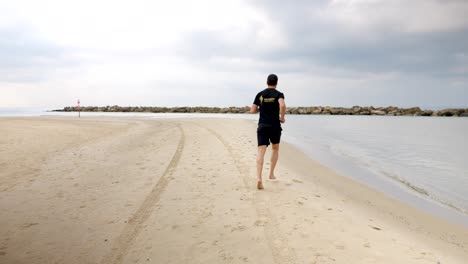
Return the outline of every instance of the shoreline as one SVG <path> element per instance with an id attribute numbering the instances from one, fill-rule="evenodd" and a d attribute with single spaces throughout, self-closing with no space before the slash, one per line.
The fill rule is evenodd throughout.
<path id="1" fill-rule="evenodd" d="M 358 183 L 366 186 L 391 198 L 430 214 L 436 217 L 443 219 L 452 223 L 461 225 L 468 228 L 468 215 L 464 210 L 454 206 L 450 206 L 449 203 L 440 201 L 430 196 L 425 189 L 421 189 L 406 181 L 401 179 L 392 177 L 384 178 L 372 171 L 366 170 L 354 164 L 348 160 L 340 159 L 329 153 L 327 154 L 319 152 L 312 153 L 305 148 L 300 146 L 296 139 L 286 138 L 284 141 L 296 148 L 311 159 L 337 173 Z M 372 178 L 372 182 L 368 181 Z"/>
<path id="2" fill-rule="evenodd" d="M 283 141 L 288 143 L 299 149 L 303 154 L 336 172 L 342 175 L 383 193 L 388 196 L 395 199 L 453 223 L 457 224 L 461 224 L 468 228 L 468 214 L 464 213 L 462 209 L 452 206 L 447 202 L 440 201 L 429 196 L 421 193 L 418 188 L 403 180 L 399 179 L 380 179 L 381 183 L 370 183 L 359 175 L 367 175 L 370 177 L 376 176 L 380 177 L 372 172 L 366 171 L 347 161 L 333 159 L 333 164 L 319 156 L 324 154 L 312 153 L 302 147 L 291 138 L 284 137 Z M 84 118 L 98 119 L 105 118 L 116 119 L 133 117 L 146 119 L 149 118 L 163 119 L 167 118 L 171 119 L 198 118 L 202 119 L 217 118 L 238 118 L 257 122 L 257 116 L 249 114 L 226 114 L 206 113 L 159 113 L 162 115 L 157 117 L 158 113 L 118 112 L 88 112 L 89 116 L 84 116 Z M 0 116 L 0 118 L 26 118 L 30 117 L 39 118 L 52 118 L 56 117 L 71 118 L 72 112 L 60 112 L 56 115 L 26 116 Z M 390 184 L 390 188 L 386 189 L 388 185 L 384 187 L 380 186 L 386 182 Z M 399 116 L 399 118 L 404 118 L 407 116 Z M 295 115 L 299 117 L 305 115 Z"/>
<path id="3" fill-rule="evenodd" d="M 1 221 L 0 237 L 11 238 L 10 242 L 0 239 L 0 260 L 35 260 L 30 263 L 46 263 L 53 260 L 63 260 L 69 263 L 91 262 L 114 263 L 119 259 L 129 262 L 143 256 L 151 260 L 172 263 L 183 262 L 182 256 L 172 255 L 178 247 L 197 261 L 238 257 L 234 262 L 247 258 L 255 263 L 280 263 L 292 259 L 299 263 L 315 259 L 319 263 L 335 262 L 340 263 L 394 263 L 398 261 L 406 263 L 435 263 L 461 263 L 468 257 L 468 229 L 448 222 L 405 204 L 350 178 L 338 174 L 318 163 L 289 143 L 282 144 L 278 169 L 278 181 L 265 181 L 265 192 L 255 191 L 255 125 L 244 119 L 223 120 L 223 126 L 218 125 L 219 119 L 166 119 L 136 119 L 92 117 L 79 120 L 56 116 L 52 117 L 14 118 L 0 119 L 2 129 L 8 128 L 9 141 L 0 143 L 13 144 L 8 153 L 2 152 L 0 163 L 7 164 L 7 172 L 0 174 L 0 208 L 6 215 Z M 55 135 L 57 143 L 39 142 L 37 147 L 29 148 L 27 142 L 35 142 L 37 135 L 61 132 L 66 136 Z M 53 229 L 57 225 L 70 228 L 72 242 Z M 18 133 L 24 137 L 23 147 L 12 143 Z M 17 155 L 26 155 L 27 159 L 19 164 L 13 164 Z M 122 256 L 113 252 L 111 245 L 123 250 Z M 248 253 L 255 247 L 261 254 Z M 46 250 L 52 250 L 46 258 L 42 258 Z M 52 212 L 61 217 L 47 218 Z M 24 176 L 8 179 L 20 172 Z M 70 257 L 65 255 L 74 245 Z M 36 131 L 27 131 L 32 126 Z M 28 208 L 37 208 L 32 213 Z M 32 253 L 24 255 L 25 250 Z M 192 239 L 183 239 L 182 235 Z"/>

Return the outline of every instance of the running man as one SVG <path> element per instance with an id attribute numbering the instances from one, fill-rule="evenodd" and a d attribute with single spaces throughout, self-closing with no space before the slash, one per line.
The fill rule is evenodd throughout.
<path id="1" fill-rule="evenodd" d="M 267 88 L 257 94 L 251 107 L 250 113 L 255 113 L 260 112 L 260 114 L 257 131 L 258 148 L 257 161 L 257 189 L 263 189 L 262 178 L 262 172 L 265 153 L 268 146 L 272 143 L 271 166 L 269 175 L 269 179 L 275 179 L 274 171 L 279 155 L 279 145 L 282 131 L 281 124 L 285 122 L 285 114 L 286 106 L 284 100 L 284 94 L 276 90 L 278 78 L 275 74 L 270 74 L 267 79 Z"/>

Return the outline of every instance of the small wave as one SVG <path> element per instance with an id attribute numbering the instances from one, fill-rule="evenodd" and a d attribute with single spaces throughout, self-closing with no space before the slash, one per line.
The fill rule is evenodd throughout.
<path id="1" fill-rule="evenodd" d="M 351 151 L 345 151 L 347 150 L 344 146 L 344 144 L 334 144 L 329 146 L 330 151 L 334 154 L 345 157 L 353 161 L 357 165 L 366 168 L 375 174 L 379 174 L 391 179 L 401 184 L 407 188 L 423 196 L 427 197 L 440 205 L 449 207 L 457 211 L 468 215 L 468 210 L 457 206 L 452 203 L 440 198 L 429 192 L 429 191 L 406 180 L 396 174 L 386 171 L 378 169 L 379 165 L 377 161 L 367 158 L 367 156 L 361 153 L 361 155 L 357 155 Z M 441 163 L 439 167 L 443 167 Z M 405 159 L 406 161 L 409 159 Z"/>
<path id="2" fill-rule="evenodd" d="M 427 196 L 430 196 L 428 191 L 423 188 L 417 186 L 400 177 L 397 176 L 397 175 L 380 170 L 379 172 L 384 175 L 397 181 L 401 183 L 407 187 L 419 193 L 420 194 Z"/>
<path id="3" fill-rule="evenodd" d="M 455 210 L 464 214 L 468 215 L 468 211 L 465 209 L 457 206 L 452 203 L 439 198 L 431 194 L 430 192 L 423 188 L 419 187 L 396 175 L 385 171 L 380 170 L 379 172 L 384 175 L 402 184 L 412 190 L 415 191 L 420 194 L 428 197 L 432 200 L 440 204 L 451 208 Z"/>
<path id="4" fill-rule="evenodd" d="M 456 206 L 450 202 L 445 201 L 431 196 L 431 198 L 435 200 L 443 205 L 444 205 L 453 209 L 463 214 L 468 215 L 468 211 L 466 209 L 459 207 Z"/>

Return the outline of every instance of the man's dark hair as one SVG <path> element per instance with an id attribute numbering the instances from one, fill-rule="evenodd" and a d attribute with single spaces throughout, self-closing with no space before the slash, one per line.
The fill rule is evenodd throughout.
<path id="1" fill-rule="evenodd" d="M 272 86 L 273 86 L 277 85 L 278 81 L 278 79 L 277 75 L 273 74 L 270 74 L 267 78 L 267 85 Z"/>

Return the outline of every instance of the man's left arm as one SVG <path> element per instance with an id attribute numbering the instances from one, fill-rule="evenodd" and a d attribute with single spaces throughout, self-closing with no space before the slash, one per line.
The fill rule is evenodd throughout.
<path id="1" fill-rule="evenodd" d="M 280 108 L 280 122 L 283 123 L 285 122 L 285 118 L 286 106 L 284 100 L 284 95 L 282 94 L 280 94 L 280 96 L 278 100 L 278 101 Z"/>

